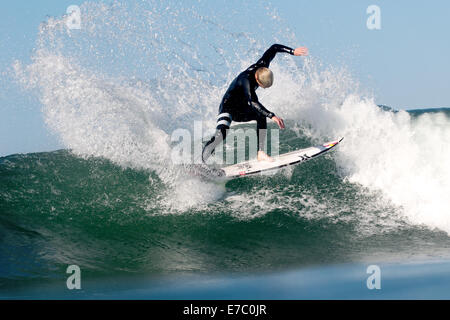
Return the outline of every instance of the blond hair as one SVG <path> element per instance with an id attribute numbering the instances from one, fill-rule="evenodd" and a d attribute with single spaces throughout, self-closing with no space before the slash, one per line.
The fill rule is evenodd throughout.
<path id="1" fill-rule="evenodd" d="M 271 86 L 272 86 L 274 78 L 271 70 L 265 67 L 261 67 L 257 69 L 255 74 L 258 84 L 260 84 L 262 88 L 267 88 Z"/>

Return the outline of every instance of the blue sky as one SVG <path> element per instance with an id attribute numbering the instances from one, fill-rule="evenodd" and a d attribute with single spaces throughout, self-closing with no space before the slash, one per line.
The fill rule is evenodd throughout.
<path id="1" fill-rule="evenodd" d="M 304 45 L 308 46 L 311 54 L 330 64 L 347 66 L 362 85 L 375 93 L 376 103 L 390 105 L 399 109 L 427 107 L 450 107 L 450 83 L 448 79 L 450 72 L 450 43 L 448 35 L 450 28 L 450 1 L 436 0 L 431 2 L 411 1 L 317 0 L 318 1 L 285 0 L 273 2 L 273 7 L 277 8 L 279 15 L 294 32 Z M 0 156 L 14 153 L 52 150 L 60 147 L 57 138 L 48 133 L 42 118 L 39 101 L 33 95 L 24 93 L 14 84 L 8 82 L 4 72 L 16 58 L 24 62 L 29 61 L 39 25 L 46 17 L 63 15 L 69 5 L 78 5 L 85 1 L 69 0 L 45 0 L 33 1 L 18 0 L 14 1 L 1 1 L 0 8 Z M 381 30 L 369 30 L 366 26 L 367 15 L 366 8 L 373 4 L 381 8 Z"/>

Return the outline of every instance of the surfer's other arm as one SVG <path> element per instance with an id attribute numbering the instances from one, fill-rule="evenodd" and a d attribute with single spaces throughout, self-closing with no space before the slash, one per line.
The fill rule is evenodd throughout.
<path id="1" fill-rule="evenodd" d="M 260 114 L 273 120 L 280 128 L 280 129 L 284 129 L 285 128 L 283 119 L 282 119 L 278 117 L 272 112 L 271 112 L 264 107 L 259 101 L 252 101 L 251 104 L 254 109 Z"/>
<path id="2" fill-rule="evenodd" d="M 275 115 L 274 113 L 266 109 L 258 100 L 256 96 L 252 100 L 252 96 L 250 87 L 250 83 L 248 79 L 243 79 L 243 86 L 245 95 L 247 99 L 248 106 L 250 107 L 263 117 L 266 117 L 271 119 L 275 122 L 276 122 L 280 129 L 284 129 L 285 128 L 283 120 Z"/>

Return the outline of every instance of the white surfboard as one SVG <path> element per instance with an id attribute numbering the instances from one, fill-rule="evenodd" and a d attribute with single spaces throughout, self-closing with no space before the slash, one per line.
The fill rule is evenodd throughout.
<path id="1" fill-rule="evenodd" d="M 220 170 L 224 172 L 223 176 L 228 177 L 234 177 L 245 176 L 262 172 L 276 169 L 300 163 L 311 159 L 327 152 L 333 148 L 343 140 L 341 137 L 340 139 L 304 149 L 298 150 L 283 154 L 277 157 L 274 157 L 274 162 L 252 160 L 225 167 Z"/>

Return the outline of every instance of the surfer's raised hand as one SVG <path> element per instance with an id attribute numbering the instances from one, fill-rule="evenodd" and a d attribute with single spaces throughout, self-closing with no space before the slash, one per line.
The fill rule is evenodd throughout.
<path id="1" fill-rule="evenodd" d="M 280 118 L 276 116 L 273 116 L 272 119 L 275 123 L 276 122 L 280 129 L 284 129 L 285 127 L 283 119 Z"/>
<path id="2" fill-rule="evenodd" d="M 305 47 L 299 47 L 294 50 L 294 55 L 297 56 L 304 56 L 308 55 L 308 49 Z"/>

